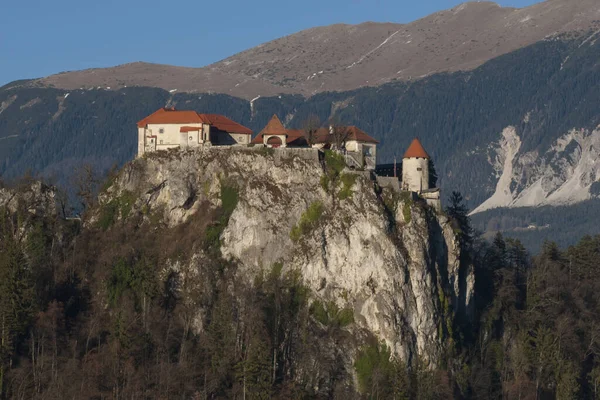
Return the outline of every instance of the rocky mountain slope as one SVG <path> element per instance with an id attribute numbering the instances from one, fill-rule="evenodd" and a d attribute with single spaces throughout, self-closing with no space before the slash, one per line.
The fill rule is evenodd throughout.
<path id="1" fill-rule="evenodd" d="M 98 197 L 91 198 L 81 220 L 65 219 L 56 189 L 29 180 L 16 187 L 0 187 L 0 316 L 4 322 L 0 344 L 0 394 L 4 397 L 31 397 L 34 392 L 53 398 L 134 397 L 142 393 L 152 398 L 292 398 L 297 395 L 308 398 L 355 398 L 372 393 L 409 392 L 437 392 L 437 374 L 444 377 L 448 356 L 459 349 L 457 341 L 470 336 L 476 319 L 474 268 L 460 249 L 456 223 L 416 198 L 378 187 L 368 174 L 347 169 L 342 155 L 310 149 L 272 149 L 256 148 L 220 148 L 154 153 L 128 163 L 103 184 Z M 376 389 L 369 382 L 373 379 L 382 384 Z M 414 380 L 399 380 L 414 374 Z M 88 189 L 97 183 L 87 180 Z"/>
<path id="2" fill-rule="evenodd" d="M 471 209 L 477 209 L 478 221 L 490 213 L 491 220 L 499 218 L 492 207 L 532 207 L 581 204 L 585 201 L 598 202 L 597 134 L 600 118 L 597 107 L 600 97 L 597 87 L 599 74 L 600 34 L 592 29 L 577 35 L 552 37 L 495 58 L 472 70 L 434 74 L 418 80 L 393 82 L 375 87 L 365 87 L 351 91 L 318 93 L 308 98 L 298 95 L 280 95 L 249 100 L 222 94 L 170 92 L 159 88 L 138 87 L 70 90 L 51 88 L 31 87 L 28 82 L 15 82 L 0 88 L 0 174 L 7 181 L 21 176 L 28 170 L 68 186 L 74 170 L 85 162 L 102 171 L 108 170 L 112 164 L 122 165 L 133 157 L 135 150 L 135 123 L 160 107 L 169 106 L 225 115 L 259 132 L 274 113 L 290 128 L 300 128 L 309 114 L 316 114 L 323 122 L 333 118 L 359 127 L 380 141 L 378 162 L 387 163 L 400 158 L 413 138 L 418 136 L 434 159 L 445 198 L 452 189 L 463 193 Z M 548 229 L 526 231 L 535 236 L 528 241 L 536 248 L 546 239 L 559 239 L 562 245 L 573 244 L 576 236 L 565 237 L 565 222 L 551 221 L 537 213 Z M 501 219 L 511 222 L 497 225 L 523 229 L 536 224 L 536 218 L 528 217 L 517 227 L 509 214 Z M 596 208 L 585 206 L 576 209 L 586 213 Z M 586 224 L 585 233 L 597 233 L 595 229 Z M 573 224 L 584 219 L 572 217 Z M 566 231 L 577 231 L 576 225 Z"/>
<path id="3" fill-rule="evenodd" d="M 408 363 L 418 356 L 429 363 L 437 364 L 442 357 L 446 339 L 455 315 L 467 316 L 471 313 L 474 279 L 469 267 L 461 264 L 459 244 L 449 220 L 423 204 L 385 190 L 378 194 L 368 175 L 344 172 L 339 161 L 331 154 L 321 160 L 317 150 L 280 150 L 267 152 L 259 148 L 242 149 L 214 149 L 210 151 L 172 151 L 165 155 L 155 154 L 127 164 L 109 189 L 101 196 L 100 213 L 89 224 L 105 224 L 107 209 L 128 200 L 127 213 L 109 211 L 114 223 L 125 218 L 156 215 L 172 228 L 182 225 L 196 214 L 210 215 L 212 209 L 224 207 L 223 188 L 234 190 L 239 197 L 219 240 L 222 256 L 237 264 L 237 270 L 246 282 L 280 262 L 284 272 L 297 271 L 311 291 L 316 300 L 352 311 L 356 324 L 383 340 L 392 351 Z M 208 255 L 197 249 L 190 260 L 181 260 L 184 268 L 190 268 Z"/>
<path id="4" fill-rule="evenodd" d="M 503 138 L 490 153 L 494 158 L 490 160 L 499 176 L 495 191 L 492 196 L 476 208 L 473 213 L 481 212 L 489 209 L 501 207 L 521 207 L 551 205 L 568 205 L 591 199 L 600 195 L 600 166 L 598 162 L 600 154 L 600 126 L 592 131 L 575 129 L 560 137 L 542 154 L 537 150 L 520 153 L 521 141 L 513 127 L 508 127 L 502 132 Z"/>
<path id="5" fill-rule="evenodd" d="M 224 93 L 247 99 L 284 93 L 298 93 L 307 96 L 326 91 L 344 91 L 366 86 L 376 86 L 395 80 L 416 80 L 435 73 L 471 70 L 494 58 L 545 39 L 566 33 L 592 31 L 599 33 L 600 9 L 596 0 L 548 0 L 523 9 L 503 8 L 492 2 L 470 2 L 407 24 L 381 23 L 365 23 L 358 25 L 341 24 L 309 29 L 263 44 L 202 68 L 179 67 L 138 62 L 109 68 L 67 72 L 37 80 L 33 84 L 72 90 L 80 88 L 107 88 L 112 90 L 130 86 L 158 87 L 167 90 Z"/>

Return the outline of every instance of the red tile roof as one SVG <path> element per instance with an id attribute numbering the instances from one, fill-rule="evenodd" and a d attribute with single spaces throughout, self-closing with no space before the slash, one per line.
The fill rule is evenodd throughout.
<path id="1" fill-rule="evenodd" d="M 278 117 L 274 114 L 271 118 L 267 124 L 251 142 L 251 143 L 256 144 L 260 144 L 264 143 L 263 138 L 264 135 L 283 135 L 287 137 L 289 136 L 289 132 L 283 125 Z M 286 143 L 290 143 L 290 141 L 286 139 Z"/>
<path id="2" fill-rule="evenodd" d="M 430 157 L 423 147 L 419 140 L 417 138 L 413 139 L 413 140 L 405 153 L 403 158 L 424 158 L 429 159 Z"/>
<path id="3" fill-rule="evenodd" d="M 143 128 L 150 124 L 176 124 L 205 123 L 214 126 L 216 129 L 230 133 L 253 134 L 250 129 L 224 116 L 216 114 L 200 114 L 194 111 L 182 111 L 171 108 L 162 108 L 136 123 L 138 127 Z M 192 127 L 183 127 L 187 129 Z"/>
<path id="4" fill-rule="evenodd" d="M 347 136 L 345 141 L 353 141 L 353 140 L 366 143 L 374 143 L 376 144 L 380 142 L 370 136 L 360 129 L 355 126 L 348 126 L 346 127 L 338 127 L 338 129 L 342 129 Z M 320 128 L 317 132 L 315 142 L 318 143 L 328 143 L 332 140 L 329 128 Z"/>
<path id="5" fill-rule="evenodd" d="M 265 127 L 252 141 L 251 143 L 258 144 L 263 144 L 263 135 L 285 135 L 287 139 L 287 145 L 298 146 L 304 146 L 308 145 L 306 139 L 304 131 L 299 129 L 286 129 L 276 115 L 273 115 L 271 119 Z M 354 140 L 366 143 L 379 143 L 378 141 L 370 136 L 360 129 L 354 126 L 348 126 L 346 127 L 340 127 L 347 136 L 345 141 Z M 332 140 L 328 128 L 319 128 L 315 134 L 314 143 L 328 143 Z"/>
<path id="6" fill-rule="evenodd" d="M 259 134 L 262 135 L 287 135 L 287 131 L 277 116 L 277 115 L 274 114 L 271 119 L 265 127 Z"/>
<path id="7" fill-rule="evenodd" d="M 138 127 L 142 128 L 150 124 L 174 124 L 197 123 L 202 123 L 204 122 L 200 116 L 194 111 L 180 111 L 173 108 L 161 108 L 155 112 L 137 123 Z"/>
<path id="8" fill-rule="evenodd" d="M 287 131 L 288 133 L 286 141 L 288 146 L 308 146 L 308 143 L 305 136 L 305 132 L 303 130 L 295 129 L 288 129 Z"/>
<path id="9" fill-rule="evenodd" d="M 201 127 L 184 126 L 180 128 L 180 132 L 187 132 L 194 131 L 198 131 L 202 129 Z"/>
<path id="10" fill-rule="evenodd" d="M 245 134 L 253 134 L 252 130 L 224 116 L 217 114 L 199 114 L 207 123 L 219 130 L 232 133 Z"/>

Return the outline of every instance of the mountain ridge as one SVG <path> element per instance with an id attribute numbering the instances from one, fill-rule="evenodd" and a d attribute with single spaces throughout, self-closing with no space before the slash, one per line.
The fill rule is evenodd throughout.
<path id="1" fill-rule="evenodd" d="M 448 10 L 440 11 L 407 24 L 367 22 L 356 25 L 340 24 L 311 28 L 267 42 L 201 68 L 175 66 L 137 62 L 111 67 L 61 73 L 32 81 L 37 85 L 68 89 L 91 88 L 121 88 L 127 86 L 141 86 L 158 87 L 171 91 L 222 93 L 250 100 L 258 96 L 271 96 L 281 94 L 300 94 L 308 96 L 327 91 L 345 91 L 367 86 L 376 86 L 396 80 L 407 81 L 418 79 L 435 73 L 471 70 L 491 59 L 555 35 L 572 32 L 600 31 L 600 7 L 592 0 L 569 2 L 562 0 L 550 0 L 524 8 L 506 8 L 490 2 L 468 2 Z"/>

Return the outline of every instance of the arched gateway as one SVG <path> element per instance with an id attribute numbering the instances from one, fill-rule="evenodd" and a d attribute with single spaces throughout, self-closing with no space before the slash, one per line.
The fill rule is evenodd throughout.
<path id="1" fill-rule="evenodd" d="M 282 144 L 282 139 L 276 136 L 273 136 L 267 139 L 267 145 L 272 146 L 270 147 L 276 148 L 280 147 Z"/>

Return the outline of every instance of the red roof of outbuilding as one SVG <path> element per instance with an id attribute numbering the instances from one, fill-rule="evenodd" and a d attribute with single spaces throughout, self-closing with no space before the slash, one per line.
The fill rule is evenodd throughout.
<path id="1" fill-rule="evenodd" d="M 288 133 L 278 117 L 274 114 L 268 123 L 258 135 L 265 135 L 263 134 L 272 135 L 287 135 Z"/>
<path id="2" fill-rule="evenodd" d="M 252 130 L 222 115 L 216 114 L 199 114 L 207 123 L 213 126 L 219 130 L 227 132 L 243 134 L 253 134 Z"/>
<path id="3" fill-rule="evenodd" d="M 286 129 L 276 115 L 273 115 L 271 119 L 268 123 L 252 141 L 251 143 L 258 144 L 263 144 L 263 135 L 285 135 L 287 145 L 297 145 L 295 146 L 307 145 L 307 143 L 304 131 L 299 129 Z M 340 127 L 346 135 L 346 141 L 354 140 L 366 143 L 379 143 L 377 140 L 370 136 L 360 129 L 354 126 L 348 126 L 346 127 Z M 331 139 L 328 128 L 319 128 L 315 134 L 314 141 L 316 143 L 329 143 Z"/>
<path id="4" fill-rule="evenodd" d="M 138 127 L 142 128 L 150 124 L 177 124 L 204 123 L 215 127 L 216 129 L 230 133 L 252 134 L 252 130 L 224 116 L 216 114 L 200 114 L 194 111 L 182 111 L 171 108 L 161 108 L 155 112 L 137 123 Z M 179 130 L 183 131 L 198 130 L 198 128 L 190 127 L 183 127 Z M 185 128 L 189 130 L 180 130 Z"/>
<path id="5" fill-rule="evenodd" d="M 263 144 L 263 135 L 284 135 L 287 139 L 289 136 L 290 131 L 285 128 L 278 117 L 274 114 L 271 118 L 267 124 L 251 142 L 255 144 Z M 286 143 L 290 144 L 290 140 L 286 139 Z"/>
<path id="6" fill-rule="evenodd" d="M 419 140 L 417 138 L 413 139 L 413 140 L 405 153 L 403 158 L 424 158 L 429 159 L 430 157 L 423 147 Z"/>
<path id="7" fill-rule="evenodd" d="M 198 131 L 202 129 L 201 127 L 184 126 L 180 128 L 180 132 L 187 132 L 194 131 Z"/>
<path id="8" fill-rule="evenodd" d="M 338 127 L 335 129 L 342 129 L 345 135 L 345 141 L 357 141 L 367 143 L 380 143 L 376 139 L 370 136 L 360 129 L 355 126 L 348 126 L 346 127 Z M 329 128 L 320 128 L 316 134 L 316 143 L 329 143 L 331 140 L 331 136 Z"/>

